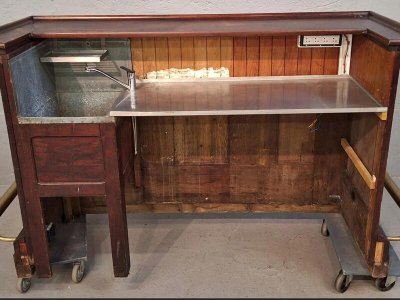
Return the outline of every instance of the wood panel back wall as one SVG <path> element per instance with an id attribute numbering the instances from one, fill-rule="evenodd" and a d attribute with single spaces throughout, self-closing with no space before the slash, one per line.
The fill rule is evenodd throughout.
<path id="1" fill-rule="evenodd" d="M 263 204 L 256 209 L 264 211 L 292 209 L 297 206 L 299 211 L 334 211 L 338 209 L 337 200 L 328 198 L 330 194 L 340 194 L 340 175 L 343 167 L 339 142 L 347 117 L 343 115 L 332 118 L 326 114 L 321 118 L 322 125 L 319 131 L 311 131 L 307 126 L 315 119 L 315 115 L 270 115 L 266 116 L 212 116 L 190 117 L 144 117 L 138 118 L 141 177 L 144 203 L 231 204 Z M 269 76 L 338 74 L 339 48 L 297 48 L 297 36 L 281 37 L 211 37 L 135 38 L 131 40 L 132 64 L 139 78 L 145 78 L 147 73 L 172 68 L 190 68 L 196 70 L 204 68 L 228 68 L 231 76 L 239 77 L 252 76 Z M 126 202 L 133 204 L 138 202 L 132 198 Z M 326 135 L 332 135 L 333 143 Z M 255 207 L 247 206 L 250 211 Z"/>

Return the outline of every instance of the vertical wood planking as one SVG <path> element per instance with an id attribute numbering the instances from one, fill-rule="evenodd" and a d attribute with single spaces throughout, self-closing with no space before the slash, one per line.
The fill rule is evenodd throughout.
<path id="1" fill-rule="evenodd" d="M 272 67 L 272 37 L 260 37 L 260 53 L 259 72 L 259 76 L 269 76 L 271 75 Z"/>
<path id="2" fill-rule="evenodd" d="M 132 58 L 131 56 L 132 62 L 132 66 L 135 71 L 137 78 L 142 78 L 144 74 L 143 69 L 143 56 L 142 39 L 138 38 L 133 38 L 131 41 L 131 52 Z"/>
<path id="3" fill-rule="evenodd" d="M 141 131 L 148 131 L 149 139 L 142 142 L 145 191 L 147 185 L 146 201 L 180 201 L 184 202 L 213 201 L 224 201 L 242 203 L 244 198 L 249 203 L 275 203 L 277 206 L 296 202 L 292 205 L 306 205 L 323 197 L 329 187 L 321 186 L 318 193 L 312 197 L 314 181 L 312 173 L 314 169 L 314 135 L 307 127 L 316 116 L 312 116 L 258 116 L 247 117 L 205 116 L 190 118 L 179 117 L 169 118 L 166 125 L 161 120 L 144 122 Z M 157 71 L 163 64 L 164 58 L 168 55 L 168 67 L 192 68 L 197 70 L 208 67 L 218 68 L 223 67 L 229 68 L 230 76 L 308 75 L 313 73 L 318 74 L 334 73 L 334 61 L 339 55 L 324 49 L 316 49 L 317 56 L 310 48 L 297 48 L 296 36 L 286 37 L 180 37 L 179 50 L 172 50 L 173 40 L 168 39 L 168 50 L 160 53 L 160 49 L 165 48 L 165 39 L 155 38 L 154 59 Z M 259 90 L 260 93 L 283 93 L 283 90 Z M 214 183 L 223 173 L 223 178 L 229 175 L 229 182 L 218 180 L 218 184 Z M 336 205 L 333 201 L 324 199 L 323 205 Z M 145 56 L 152 58 L 150 46 Z M 258 138 L 252 140 L 246 136 L 254 136 L 254 132 Z M 151 62 L 142 64 L 148 69 Z M 280 182 L 276 180 L 277 176 L 283 176 Z M 198 182 L 204 182 L 204 189 L 200 186 Z M 298 184 L 302 184 L 303 188 L 294 188 Z M 195 186 L 200 189 L 191 192 Z M 168 132 L 168 136 L 163 136 L 163 132 Z M 227 183 L 230 190 L 227 194 Z M 324 173 L 320 176 L 330 176 Z M 250 92 L 243 89 L 243 93 Z M 151 127 L 157 128 L 154 132 Z M 252 184 L 253 179 L 257 180 Z"/>
<path id="4" fill-rule="evenodd" d="M 247 40 L 246 63 L 247 63 L 246 67 L 247 71 L 246 72 L 246 76 L 259 76 L 259 72 L 260 52 L 260 42 L 259 37 L 248 37 Z"/>
<path id="5" fill-rule="evenodd" d="M 315 133 L 310 131 L 308 125 L 315 119 L 315 115 L 310 115 L 279 115 L 279 130 L 278 153 L 278 159 L 279 163 L 285 163 L 289 162 L 294 163 L 309 163 L 313 161 L 313 154 Z"/>
<path id="6" fill-rule="evenodd" d="M 233 76 L 233 37 L 221 37 L 221 67 L 224 67 L 229 69 L 229 77 Z"/>
<path id="7" fill-rule="evenodd" d="M 206 37 L 194 37 L 194 48 L 195 68 L 197 70 L 208 67 L 207 66 L 207 41 Z"/>
<path id="8" fill-rule="evenodd" d="M 225 116 L 202 116 L 198 117 L 174 117 L 174 136 L 175 154 L 176 164 L 182 164 L 205 163 L 223 163 L 227 161 L 227 124 Z"/>
<path id="9" fill-rule="evenodd" d="M 298 75 L 310 75 L 311 73 L 311 67 L 312 49 L 310 48 L 299 48 L 298 53 Z"/>
<path id="10" fill-rule="evenodd" d="M 323 75 L 324 73 L 324 66 L 325 52 L 325 48 L 312 48 L 311 61 L 311 74 L 314 75 Z"/>
<path id="11" fill-rule="evenodd" d="M 246 45 L 247 45 L 245 37 L 234 37 L 234 71 L 233 73 L 234 77 L 242 77 L 246 76 L 247 68 L 247 60 Z"/>
<path id="12" fill-rule="evenodd" d="M 284 71 L 284 75 L 297 75 L 298 69 L 297 71 L 298 63 L 298 56 L 297 37 L 295 36 L 287 36 L 285 40 L 285 58 Z"/>
<path id="13" fill-rule="evenodd" d="M 221 41 L 220 37 L 208 37 L 206 38 L 207 68 L 211 68 L 211 67 L 215 69 L 221 67 Z"/>
<path id="14" fill-rule="evenodd" d="M 181 40 L 182 61 L 182 68 L 186 68 L 195 69 L 194 42 L 194 38 L 192 37 L 182 37 Z"/>
<path id="15" fill-rule="evenodd" d="M 148 162 L 164 163 L 173 161 L 174 154 L 173 133 L 174 135 L 173 121 L 173 117 L 144 117 L 140 118 L 139 137 L 144 137 L 139 140 L 140 144 L 139 144 L 142 160 Z"/>
<path id="16" fill-rule="evenodd" d="M 142 39 L 143 53 L 143 76 L 146 77 L 147 72 L 155 71 L 156 69 L 156 60 L 155 47 L 155 43 L 154 38 L 144 38 Z"/>
<path id="17" fill-rule="evenodd" d="M 181 41 L 179 37 L 175 37 L 171 38 L 168 38 L 168 49 L 169 67 L 172 68 L 178 68 L 178 69 L 182 68 L 182 58 L 181 45 Z"/>
<path id="18" fill-rule="evenodd" d="M 169 68 L 169 62 L 168 64 L 169 59 L 168 50 L 168 42 L 167 38 L 160 37 L 156 37 L 158 38 L 155 38 L 155 53 L 156 69 L 154 69 L 158 71 L 161 70 L 165 70 Z"/>
<path id="19" fill-rule="evenodd" d="M 324 74 L 327 75 L 336 75 L 338 74 L 339 54 L 339 48 L 335 47 L 325 48 L 324 68 Z"/>
<path id="20" fill-rule="evenodd" d="M 285 37 L 279 37 L 273 37 L 272 44 L 272 70 L 271 75 L 274 76 L 283 76 L 285 71 L 285 48 L 286 44 Z"/>
<path id="21" fill-rule="evenodd" d="M 278 128 L 278 117 L 271 115 L 257 115 L 253 116 L 229 116 L 229 139 L 230 143 L 229 150 L 230 164 L 252 165 L 269 166 L 275 158 L 277 152 Z"/>

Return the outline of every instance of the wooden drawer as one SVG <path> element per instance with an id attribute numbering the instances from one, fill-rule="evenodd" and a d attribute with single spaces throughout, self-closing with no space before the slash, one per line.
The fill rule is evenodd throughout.
<path id="1" fill-rule="evenodd" d="M 105 180 L 105 175 L 103 153 L 101 141 L 100 137 L 36 137 L 32 139 L 32 145 L 36 170 L 36 175 L 38 182 L 43 183 L 78 182 L 101 182 Z"/>

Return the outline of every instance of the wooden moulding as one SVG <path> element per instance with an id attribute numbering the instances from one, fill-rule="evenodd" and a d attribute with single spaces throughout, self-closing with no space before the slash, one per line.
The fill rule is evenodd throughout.
<path id="1" fill-rule="evenodd" d="M 276 212 L 297 212 L 320 213 L 335 213 L 339 212 L 337 205 L 326 205 L 322 206 L 314 205 L 291 205 L 257 204 L 235 203 L 197 203 L 193 204 L 187 203 L 143 203 L 141 204 L 128 204 L 126 207 L 126 213 L 150 213 L 148 212 L 157 213 L 246 213 L 250 212 L 253 213 Z M 82 213 L 93 214 L 102 213 L 106 212 L 106 206 L 99 206 L 97 207 L 82 207 Z"/>
<path id="2" fill-rule="evenodd" d="M 376 177 L 373 175 L 371 175 L 363 163 L 359 158 L 353 149 L 345 138 L 341 138 L 341 144 L 348 156 L 353 163 L 357 170 L 360 174 L 369 188 L 371 190 L 376 188 Z"/>
<path id="3" fill-rule="evenodd" d="M 379 119 L 383 121 L 386 121 L 387 119 L 387 112 L 377 112 L 376 114 Z"/>

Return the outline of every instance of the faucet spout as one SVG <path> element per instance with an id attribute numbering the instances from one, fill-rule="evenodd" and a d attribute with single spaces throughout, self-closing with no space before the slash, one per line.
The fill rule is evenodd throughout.
<path id="1" fill-rule="evenodd" d="M 129 83 L 130 84 L 126 84 L 122 82 L 116 78 L 96 68 L 90 67 L 87 66 L 85 69 L 86 72 L 96 72 L 106 77 L 122 86 L 131 91 L 134 91 L 135 89 L 135 80 L 133 80 L 131 79 L 132 75 L 128 73 Z M 134 77 L 134 72 L 132 72 L 133 74 Z"/>

